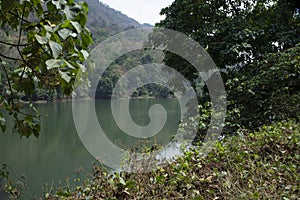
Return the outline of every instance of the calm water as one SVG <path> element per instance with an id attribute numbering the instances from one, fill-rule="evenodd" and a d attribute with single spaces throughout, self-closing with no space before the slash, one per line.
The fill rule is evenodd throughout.
<path id="1" fill-rule="evenodd" d="M 43 191 L 45 191 L 44 187 L 45 183 L 56 186 L 65 184 L 65 180 L 69 177 L 71 182 L 79 169 L 85 169 L 81 176 L 91 171 L 92 166 L 96 161 L 85 148 L 80 140 L 75 127 L 72 114 L 72 102 L 60 102 L 62 103 L 41 104 L 36 106 L 41 114 L 48 114 L 48 117 L 43 118 L 42 123 L 42 131 L 38 139 L 33 137 L 28 139 L 24 138 L 21 139 L 18 134 L 11 134 L 9 128 L 5 134 L 0 134 L 0 164 L 6 163 L 13 176 L 18 177 L 25 175 L 28 191 L 23 195 L 23 199 L 31 199 L 35 196 L 41 196 Z M 168 116 L 166 124 L 162 130 L 154 137 L 150 141 L 146 140 L 149 146 L 155 143 L 165 144 L 169 142 L 173 134 L 176 134 L 178 121 L 180 120 L 180 109 L 176 99 L 148 99 L 144 100 L 130 100 L 130 113 L 133 120 L 140 126 L 146 126 L 150 121 L 148 114 L 149 108 L 154 104 L 160 104 L 166 109 Z M 139 145 L 146 143 L 141 139 L 137 139 L 124 133 L 116 124 L 111 113 L 111 102 L 108 100 L 100 100 L 96 102 L 96 108 L 97 116 L 101 126 L 110 140 L 115 144 L 124 149 L 128 149 L 141 146 Z M 80 102 L 79 106 L 83 108 L 82 112 L 89 112 L 89 109 L 83 109 L 89 106 L 89 102 Z"/>

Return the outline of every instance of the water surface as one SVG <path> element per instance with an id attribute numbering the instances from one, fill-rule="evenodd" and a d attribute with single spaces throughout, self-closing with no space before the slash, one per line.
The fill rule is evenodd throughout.
<path id="1" fill-rule="evenodd" d="M 22 197 L 22 199 L 31 199 L 35 196 L 41 196 L 43 191 L 45 191 L 44 184 L 47 183 L 54 186 L 63 185 L 68 177 L 71 183 L 78 170 L 84 169 L 84 171 L 80 176 L 90 172 L 92 166 L 96 161 L 85 148 L 80 140 L 75 127 L 72 114 L 72 102 L 60 102 L 58 103 L 38 104 L 37 108 L 41 114 L 46 114 L 49 116 L 42 119 L 42 129 L 39 138 L 30 137 L 29 139 L 25 138 L 20 138 L 19 134 L 11 134 L 9 127 L 5 134 L 0 134 L 0 164 L 5 163 L 8 167 L 14 177 L 25 176 L 28 190 Z M 140 100 L 130 100 L 130 113 L 133 120 L 140 126 L 145 126 L 150 123 L 150 119 L 148 115 L 149 108 L 154 104 L 159 104 L 163 106 L 167 112 L 168 116 L 166 125 L 156 136 L 146 140 L 135 138 L 124 133 L 116 124 L 112 116 L 110 107 L 111 105 L 111 100 L 97 100 L 95 104 L 98 120 L 106 135 L 113 143 L 124 149 L 129 150 L 133 148 L 140 147 L 144 144 L 150 145 L 158 143 L 165 144 L 169 142 L 174 134 L 176 134 L 178 122 L 180 119 L 180 109 L 176 99 L 140 99 Z M 88 106 L 89 101 L 79 103 L 83 107 Z M 83 112 L 89 112 L 89 109 L 83 109 Z"/>

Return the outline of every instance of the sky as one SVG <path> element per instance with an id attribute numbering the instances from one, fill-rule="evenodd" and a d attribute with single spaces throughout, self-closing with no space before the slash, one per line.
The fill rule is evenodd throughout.
<path id="1" fill-rule="evenodd" d="M 110 7 L 121 12 L 129 17 L 134 19 L 140 23 L 149 23 L 153 25 L 163 19 L 164 19 L 164 16 L 159 15 L 161 9 L 171 5 L 174 0 L 100 0 L 101 2 L 106 4 Z"/>

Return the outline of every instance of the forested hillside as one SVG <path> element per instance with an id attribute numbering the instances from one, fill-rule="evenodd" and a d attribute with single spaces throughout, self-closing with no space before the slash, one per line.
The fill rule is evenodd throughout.
<path id="1" fill-rule="evenodd" d="M 103 40 L 103 39 L 108 37 L 110 35 L 132 28 L 142 27 L 143 26 L 136 21 L 123 14 L 119 11 L 117 11 L 104 4 L 100 1 L 96 0 L 86 0 L 89 6 L 89 11 L 88 15 L 87 26 L 90 30 L 93 36 L 94 42 L 94 44 L 96 44 Z"/>
<path id="2" fill-rule="evenodd" d="M 87 0 L 89 7 L 87 26 L 90 30 L 92 34 L 93 39 L 93 43 L 90 48 L 91 49 L 97 45 L 102 41 L 110 36 L 126 30 L 131 29 L 145 27 L 151 27 L 151 24 L 140 24 L 136 21 L 123 14 L 119 11 L 117 11 L 102 3 L 97 0 Z M 126 71 L 131 69 L 136 66 L 143 64 L 151 63 L 152 59 L 150 55 L 146 53 L 139 54 L 133 53 L 130 55 L 125 55 L 121 58 L 115 61 L 107 70 L 103 75 L 99 81 L 96 91 L 95 98 L 102 99 L 106 99 L 111 97 L 112 91 L 116 83 L 119 79 Z M 169 93 L 167 89 L 157 85 L 153 84 L 143 87 L 139 88 L 133 95 L 135 97 L 143 96 L 144 97 L 152 96 L 155 97 L 168 97 Z M 94 98 L 92 95 L 91 98 Z"/>

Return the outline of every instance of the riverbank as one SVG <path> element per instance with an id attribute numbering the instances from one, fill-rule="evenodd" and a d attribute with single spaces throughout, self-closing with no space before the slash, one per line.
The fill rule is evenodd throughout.
<path id="1" fill-rule="evenodd" d="M 151 198 L 156 199 L 298 199 L 300 190 L 300 124 L 294 121 L 284 121 L 270 126 L 262 126 L 258 132 L 243 131 L 239 131 L 239 135 L 228 138 L 221 142 L 217 143 L 209 154 L 205 158 L 201 156 L 201 145 L 186 152 L 183 156 L 178 158 L 173 162 L 164 167 L 158 168 L 149 173 L 135 173 L 133 174 L 125 173 L 110 175 L 103 170 L 100 166 L 95 166 L 93 176 L 90 180 L 76 181 L 76 187 L 71 188 L 67 185 L 60 188 L 52 188 L 50 193 L 45 194 L 46 199 L 147 199 Z"/>

